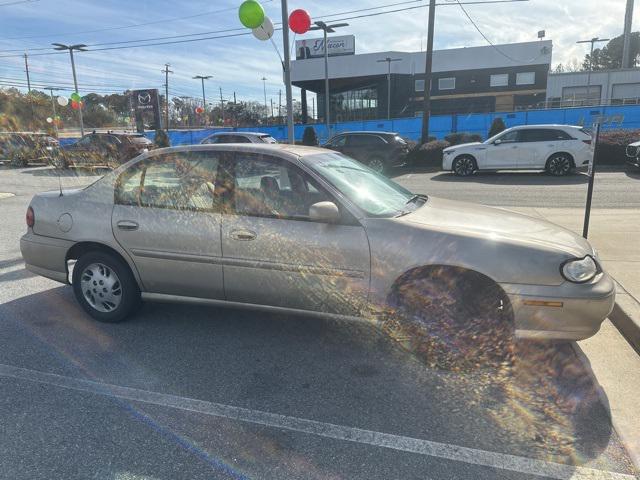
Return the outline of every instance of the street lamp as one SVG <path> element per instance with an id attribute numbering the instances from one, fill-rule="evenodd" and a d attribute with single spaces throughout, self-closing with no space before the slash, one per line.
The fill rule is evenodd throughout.
<path id="1" fill-rule="evenodd" d="M 593 54 L 594 44 L 600 42 L 605 42 L 611 39 L 601 39 L 597 37 L 593 38 L 588 40 L 577 41 L 576 43 L 580 44 L 585 43 L 590 43 L 591 45 L 590 47 L 589 66 L 587 81 L 587 101 L 588 103 L 590 98 L 591 82 L 591 72 L 593 69 Z"/>
<path id="2" fill-rule="evenodd" d="M 309 28 L 312 30 L 323 30 L 323 35 L 325 74 L 325 120 L 327 132 L 327 136 L 330 137 L 330 105 L 329 94 L 330 92 L 329 87 L 328 64 L 328 56 L 327 33 L 334 33 L 336 28 L 347 26 L 350 24 L 346 23 L 341 23 L 329 25 L 321 21 L 317 21 L 313 23 L 317 26 Z"/>
<path id="3" fill-rule="evenodd" d="M 377 60 L 377 63 L 387 62 L 388 66 L 387 79 L 387 119 L 391 120 L 391 113 L 390 115 L 391 107 L 391 62 L 401 61 L 401 58 L 395 58 L 387 57 L 384 59 Z"/>
<path id="4" fill-rule="evenodd" d="M 78 88 L 76 72 L 75 67 L 74 56 L 73 54 L 74 50 L 81 51 L 86 51 L 86 44 L 81 44 L 67 45 L 59 43 L 52 43 L 54 50 L 62 51 L 66 50 L 69 51 L 72 69 L 74 84 L 75 92 L 78 93 L 79 92 Z M 84 129 L 83 120 L 82 105 L 79 105 L 78 111 L 80 127 L 81 131 L 81 135 L 84 136 Z"/>
<path id="5" fill-rule="evenodd" d="M 202 84 L 202 92 L 203 104 L 206 114 L 206 105 L 205 86 L 204 81 L 210 79 L 214 77 L 210 75 L 205 76 L 201 75 L 197 75 L 191 78 L 196 79 L 197 79 L 201 80 Z"/>
<path id="6" fill-rule="evenodd" d="M 263 76 L 261 79 L 263 82 L 264 99 L 265 117 L 265 123 L 268 123 L 268 113 L 267 106 L 266 87 L 266 82 L 267 78 Z"/>

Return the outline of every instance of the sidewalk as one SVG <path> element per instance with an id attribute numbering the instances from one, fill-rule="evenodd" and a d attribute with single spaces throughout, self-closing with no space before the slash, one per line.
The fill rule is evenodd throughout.
<path id="1" fill-rule="evenodd" d="M 589 367 L 595 384 L 599 385 L 602 402 L 608 409 L 614 426 L 629 453 L 636 468 L 640 470 L 640 368 L 640 209 L 592 209 L 588 239 L 597 251 L 604 267 L 617 281 L 616 306 L 598 334 L 591 338 L 574 344 L 576 352 Z M 584 209 L 550 208 L 513 208 L 513 210 L 542 218 L 582 234 Z"/>

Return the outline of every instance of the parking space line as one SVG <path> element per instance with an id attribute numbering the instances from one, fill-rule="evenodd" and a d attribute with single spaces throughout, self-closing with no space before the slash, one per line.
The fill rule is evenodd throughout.
<path id="1" fill-rule="evenodd" d="M 156 392 L 86 380 L 7 365 L 0 363 L 0 377 L 6 377 L 89 393 L 198 413 L 265 426 L 390 449 L 525 474 L 565 480 L 632 480 L 636 478 L 632 475 L 543 461 L 530 458 L 476 449 L 420 439 L 294 417 Z"/>

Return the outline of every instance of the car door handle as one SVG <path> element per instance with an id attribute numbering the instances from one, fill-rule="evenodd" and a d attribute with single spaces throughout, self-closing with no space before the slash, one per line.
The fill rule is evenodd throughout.
<path id="1" fill-rule="evenodd" d="M 128 231 L 134 231 L 138 229 L 139 228 L 139 224 L 133 221 L 129 221 L 125 220 L 124 221 L 120 221 L 117 223 L 117 227 L 121 230 Z"/>
<path id="2" fill-rule="evenodd" d="M 240 229 L 238 230 L 234 230 L 230 232 L 230 235 L 233 239 L 241 241 L 249 241 L 254 240 L 257 236 L 255 232 L 248 230 Z"/>

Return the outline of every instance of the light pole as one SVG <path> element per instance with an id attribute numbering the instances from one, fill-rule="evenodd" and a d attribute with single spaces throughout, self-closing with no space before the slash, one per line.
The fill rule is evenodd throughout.
<path id="1" fill-rule="evenodd" d="M 401 61 L 401 58 L 395 58 L 387 57 L 384 59 L 377 60 L 377 64 L 378 63 L 386 62 L 388 64 L 387 81 L 387 119 L 391 120 L 391 62 Z"/>
<path id="2" fill-rule="evenodd" d="M 265 119 L 265 124 L 268 123 L 268 109 L 267 105 L 266 88 L 266 82 L 267 78 L 263 76 L 261 79 L 263 82 L 264 99 Z"/>
<path id="3" fill-rule="evenodd" d="M 284 77 L 287 112 L 287 136 L 289 144 L 295 144 L 295 138 L 294 121 L 292 103 L 291 67 L 290 56 L 289 29 L 284 27 L 282 31 L 283 45 L 283 56 L 284 56 L 282 64 Z M 288 25 L 288 18 L 289 14 L 288 9 L 288 0 L 281 0 L 281 11 L 282 25 Z"/>
<path id="4" fill-rule="evenodd" d="M 312 30 L 323 30 L 324 59 L 325 73 L 325 121 L 327 132 L 327 136 L 330 137 L 330 101 L 329 96 L 330 92 L 329 87 L 328 64 L 328 54 L 327 33 L 334 33 L 336 28 L 347 26 L 350 24 L 346 23 L 341 23 L 329 25 L 321 21 L 314 22 L 316 26 L 309 29 Z"/>
<path id="5" fill-rule="evenodd" d="M 587 102 L 589 102 L 591 86 L 591 72 L 593 69 L 593 56 L 594 44 L 600 42 L 605 42 L 611 39 L 601 39 L 597 37 L 588 40 L 584 40 L 575 42 L 579 44 L 586 43 L 590 43 L 589 67 L 587 79 L 587 92 L 586 96 L 587 98 Z"/>
<path id="6" fill-rule="evenodd" d="M 53 122 L 56 139 L 57 137 L 58 139 L 59 135 L 56 118 L 57 114 L 56 109 L 54 93 L 52 92 L 60 90 L 59 88 L 50 87 L 46 87 L 45 89 L 50 91 L 52 105 L 53 117 Z"/>
<path id="7" fill-rule="evenodd" d="M 205 84 L 205 80 L 207 80 L 213 78 L 211 75 L 204 76 L 202 75 L 197 75 L 192 78 L 201 80 L 202 86 L 202 92 L 203 104 L 206 114 L 206 105 Z"/>
<path id="8" fill-rule="evenodd" d="M 65 50 L 69 51 L 72 69 L 74 84 L 75 92 L 79 94 L 78 88 L 76 72 L 75 68 L 74 55 L 74 50 L 81 51 L 86 51 L 86 45 L 84 44 L 67 45 L 59 43 L 52 43 L 54 50 L 64 51 Z M 83 120 L 82 105 L 81 102 L 78 109 L 79 123 L 80 123 L 81 135 L 84 136 L 84 129 Z"/>

